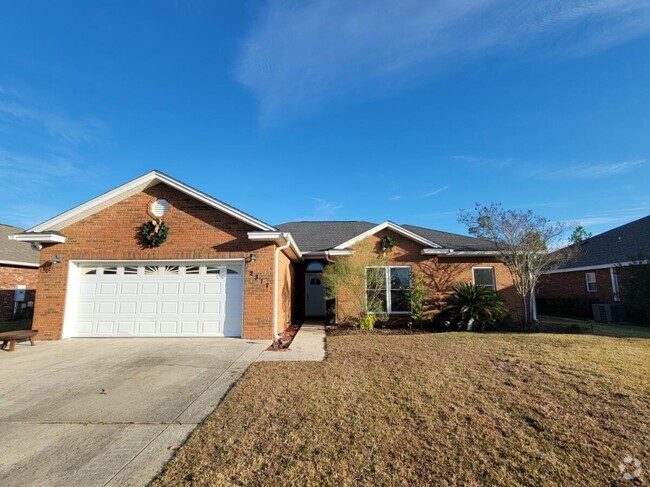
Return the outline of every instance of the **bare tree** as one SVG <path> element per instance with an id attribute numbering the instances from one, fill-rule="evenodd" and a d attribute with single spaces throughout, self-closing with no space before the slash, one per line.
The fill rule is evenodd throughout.
<path id="1" fill-rule="evenodd" d="M 534 320 L 533 312 L 535 288 L 543 272 L 557 267 L 568 260 L 578 246 L 572 246 L 561 249 L 565 241 L 565 236 L 571 225 L 559 222 L 554 222 L 544 217 L 536 215 L 531 211 L 504 210 L 499 203 L 486 206 L 476 204 L 473 211 L 461 210 L 458 221 L 467 225 L 470 234 L 494 242 L 499 258 L 508 268 L 512 276 L 514 285 L 523 302 L 525 324 L 532 324 Z"/>

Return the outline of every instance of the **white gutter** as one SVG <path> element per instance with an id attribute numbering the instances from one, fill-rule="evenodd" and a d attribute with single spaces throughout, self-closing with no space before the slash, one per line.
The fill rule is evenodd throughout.
<path id="1" fill-rule="evenodd" d="M 300 260 L 303 255 L 292 236 L 289 232 L 272 231 L 274 232 L 248 232 L 247 237 L 252 241 L 272 241 L 279 245 L 283 245 L 284 249 L 291 248 L 291 249 L 295 255 L 296 259 Z M 290 246 L 284 246 L 288 242 Z"/>
<path id="2" fill-rule="evenodd" d="M 275 248 L 274 253 L 274 290 L 273 323 L 273 336 L 275 341 L 279 340 L 280 336 L 278 333 L 278 324 L 279 290 L 279 253 L 288 248 L 292 244 L 292 240 L 290 238 L 290 234 L 286 233 L 282 235 L 287 240 L 285 244 Z"/>
<path id="3" fill-rule="evenodd" d="M 0 260 L 0 265 L 10 265 L 24 267 L 29 267 L 38 268 L 39 264 L 23 262 L 12 261 L 4 260 Z"/>
<path id="4" fill-rule="evenodd" d="M 627 266 L 641 264 L 649 264 L 650 260 L 645 260 L 641 261 L 630 261 L 615 263 L 611 263 L 598 265 L 586 266 L 567 268 L 557 269 L 546 271 L 542 274 L 553 274 L 571 272 L 586 271 L 602 269 L 612 268 L 620 266 Z"/>
<path id="5" fill-rule="evenodd" d="M 66 237 L 60 234 L 44 233 L 20 233 L 18 234 L 10 235 L 8 238 L 12 240 L 24 242 L 52 243 L 63 243 L 66 241 Z"/>
<path id="6" fill-rule="evenodd" d="M 440 255 L 447 257 L 463 256 L 494 256 L 502 254 L 500 251 L 453 251 L 446 253 Z"/>
<path id="7" fill-rule="evenodd" d="M 421 255 L 441 255 L 453 253 L 454 251 L 453 249 L 431 248 L 425 248 L 421 250 Z"/>

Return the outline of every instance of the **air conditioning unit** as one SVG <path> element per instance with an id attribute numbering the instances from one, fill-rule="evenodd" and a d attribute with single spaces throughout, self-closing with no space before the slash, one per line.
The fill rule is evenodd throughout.
<path id="1" fill-rule="evenodd" d="M 619 304 L 593 304 L 592 309 L 595 322 L 620 322 L 624 321 L 623 305 Z"/>

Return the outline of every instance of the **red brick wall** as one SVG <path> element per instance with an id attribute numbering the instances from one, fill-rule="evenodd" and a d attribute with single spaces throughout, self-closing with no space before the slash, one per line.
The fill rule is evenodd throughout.
<path id="1" fill-rule="evenodd" d="M 280 333 L 292 323 L 293 297 L 295 273 L 294 266 L 289 259 L 284 253 L 280 252 L 279 259 L 279 291 L 278 326 L 278 330 Z"/>
<path id="2" fill-rule="evenodd" d="M 610 269 L 597 269 L 599 270 L 587 271 L 596 273 L 596 278 L 597 292 L 587 292 L 585 271 L 557 273 L 543 276 L 539 283 L 537 291 L 537 296 L 541 298 L 581 298 L 594 299 L 604 303 L 614 303 Z"/>
<path id="3" fill-rule="evenodd" d="M 450 290 L 453 285 L 462 282 L 473 282 L 472 267 L 494 267 L 497 290 L 504 298 L 513 319 L 517 321 L 523 319 L 523 310 L 521 300 L 513 287 L 510 273 L 505 265 L 493 258 L 487 257 L 456 257 L 452 258 L 421 255 L 422 245 L 389 230 L 384 230 L 365 239 L 354 246 L 355 255 L 345 258 L 357 259 L 357 262 L 371 262 L 376 261 L 378 265 L 391 265 L 410 266 L 412 272 L 418 272 L 424 276 L 426 286 L 430 290 L 429 299 L 434 301 L 443 298 Z M 339 321 L 348 321 L 354 318 L 357 299 L 355 299 L 353 293 L 343 291 L 339 295 L 337 301 L 337 317 Z M 394 240 L 396 244 L 392 251 L 386 257 L 388 263 L 383 263 L 379 246 L 380 240 L 386 235 L 390 235 Z M 350 283 L 356 289 L 365 289 L 365 281 Z"/>
<path id="4" fill-rule="evenodd" d="M 5 265 L 0 265 L 0 320 L 5 320 L 13 317 L 15 290 L 17 285 L 26 285 L 25 302 L 35 301 L 35 295 L 38 272 L 37 268 L 21 267 L 17 267 Z"/>
<path id="5" fill-rule="evenodd" d="M 58 255 L 63 256 L 63 263 L 52 266 L 42 266 L 39 276 L 38 289 L 39 300 L 36 304 L 34 327 L 40 330 L 39 336 L 44 339 L 61 339 L 65 307 L 68 268 L 70 260 L 129 260 L 246 258 L 252 251 L 258 255 L 256 261 L 246 264 L 244 286 L 244 315 L 243 336 L 249 339 L 269 339 L 272 335 L 273 303 L 273 254 L 275 245 L 262 242 L 251 242 L 247 237 L 247 232 L 255 229 L 164 184 L 158 184 L 63 229 L 62 233 L 67 237 L 66 243 L 45 246 L 41 252 L 42 263 Z M 164 218 L 170 229 L 167 241 L 157 248 L 151 249 L 143 248 L 139 238 L 140 226 L 151 218 L 147 212 L 150 203 L 159 198 L 167 200 L 171 208 Z"/>

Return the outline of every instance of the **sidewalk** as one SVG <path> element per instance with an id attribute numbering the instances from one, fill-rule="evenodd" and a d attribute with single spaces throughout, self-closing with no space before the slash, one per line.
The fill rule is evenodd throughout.
<path id="1" fill-rule="evenodd" d="M 299 330 L 287 351 L 265 351 L 258 357 L 257 361 L 323 361 L 325 358 L 325 331 L 323 323 L 305 322 Z"/>

